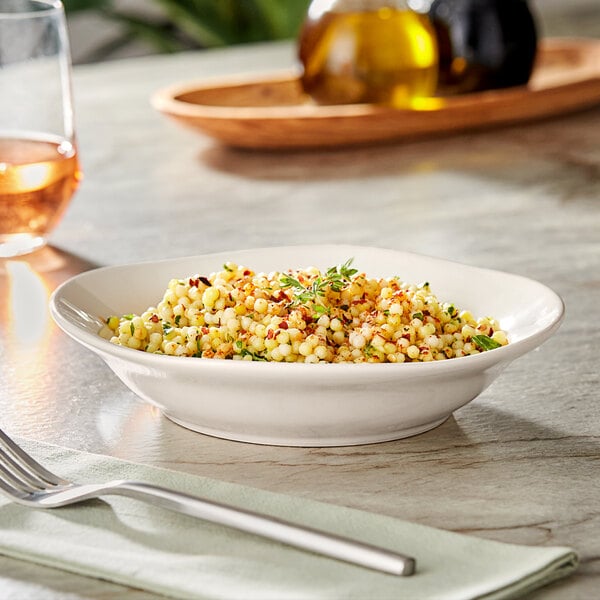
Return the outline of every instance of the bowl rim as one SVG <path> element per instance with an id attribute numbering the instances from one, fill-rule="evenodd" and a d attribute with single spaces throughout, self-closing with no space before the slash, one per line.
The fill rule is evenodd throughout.
<path id="1" fill-rule="evenodd" d="M 501 362 L 510 362 L 540 345 L 556 331 L 564 318 L 565 306 L 563 299 L 552 289 L 536 280 L 504 271 L 476 266 L 429 255 L 388 248 L 342 244 L 314 244 L 265 247 L 234 250 L 104 266 L 79 273 L 60 284 L 52 293 L 49 300 L 50 314 L 61 330 L 80 343 L 104 357 L 113 357 L 126 362 L 166 369 L 170 367 L 179 370 L 230 369 L 232 364 L 244 374 L 249 367 L 255 373 L 267 373 L 293 377 L 323 378 L 333 374 L 363 380 L 370 375 L 374 378 L 406 376 L 414 377 L 444 375 L 453 370 L 482 370 Z M 76 324 L 64 314 L 67 309 L 65 294 L 78 282 L 94 276 L 99 272 L 116 271 L 151 265 L 162 265 L 191 260 L 231 259 L 231 255 L 258 252 L 274 252 L 312 250 L 338 250 L 345 249 L 352 250 L 391 252 L 418 259 L 424 259 L 481 272 L 504 275 L 539 285 L 552 303 L 553 319 L 545 326 L 518 340 L 496 349 L 476 354 L 439 361 L 395 363 L 317 363 L 313 364 L 266 361 L 254 361 L 210 359 L 201 359 L 197 357 L 183 357 L 148 353 L 116 345 Z M 97 320 L 100 327 L 101 318 L 89 315 Z"/>

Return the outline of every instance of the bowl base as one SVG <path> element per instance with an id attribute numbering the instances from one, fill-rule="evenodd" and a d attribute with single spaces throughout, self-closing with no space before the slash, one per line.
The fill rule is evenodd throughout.
<path id="1" fill-rule="evenodd" d="M 424 433 L 441 425 L 450 417 L 451 413 L 433 421 L 413 427 L 385 433 L 386 434 L 369 435 L 318 437 L 285 437 L 281 438 L 243 432 L 224 431 L 188 422 L 163 411 L 164 416 L 176 424 L 193 431 L 213 437 L 232 441 L 271 446 L 304 447 L 334 447 L 362 445 L 387 442 L 409 437 Z"/>

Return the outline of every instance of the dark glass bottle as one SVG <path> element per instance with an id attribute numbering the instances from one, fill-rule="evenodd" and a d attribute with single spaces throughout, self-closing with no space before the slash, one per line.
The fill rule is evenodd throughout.
<path id="1" fill-rule="evenodd" d="M 438 95 L 450 95 L 527 84 L 532 71 L 537 47 L 537 33 L 534 19 L 526 0 L 434 0 L 428 13 L 435 28 L 440 52 L 438 82 Z"/>

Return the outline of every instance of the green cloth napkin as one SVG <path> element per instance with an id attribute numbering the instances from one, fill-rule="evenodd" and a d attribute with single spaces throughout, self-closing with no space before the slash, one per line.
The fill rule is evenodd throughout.
<path id="1" fill-rule="evenodd" d="M 132 478 L 251 509 L 383 546 L 414 556 L 417 560 L 417 572 L 409 578 L 387 575 L 299 550 L 254 536 L 154 507 L 129 498 L 106 496 L 102 500 L 53 510 L 32 510 L 0 498 L 0 553 L 68 571 L 127 585 L 176 598 L 284 600 L 317 599 L 422 599 L 453 600 L 477 598 L 515 598 L 573 571 L 578 563 L 576 554 L 569 548 L 516 546 L 465 536 L 362 511 L 269 492 L 210 479 L 36 443 L 22 441 L 24 447 L 57 474 L 83 483 Z"/>

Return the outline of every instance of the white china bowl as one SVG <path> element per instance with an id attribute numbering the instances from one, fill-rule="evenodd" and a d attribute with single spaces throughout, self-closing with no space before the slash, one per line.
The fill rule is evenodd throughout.
<path id="1" fill-rule="evenodd" d="M 80 274 L 59 286 L 49 302 L 53 318 L 66 333 L 100 356 L 124 383 L 141 398 L 160 408 L 168 418 L 189 429 L 226 439 L 265 444 L 293 446 L 339 446 L 381 442 L 410 436 L 432 429 L 446 420 L 453 412 L 478 396 L 511 361 L 542 344 L 558 327 L 564 314 L 563 302 L 552 290 L 537 282 L 522 277 L 404 252 L 356 246 L 331 245 L 265 248 L 102 268 Z M 178 357 L 152 354 L 116 346 L 99 336 L 96 318 L 140 312 L 160 301 L 170 279 L 218 271 L 228 259 L 259 272 L 316 266 L 322 269 L 345 261 L 353 256 L 355 267 L 373 277 L 398 275 L 402 280 L 417 284 L 427 280 L 436 296 L 478 316 L 495 316 L 509 336 L 509 345 L 480 354 L 438 362 L 391 364 L 313 364 L 254 362 Z"/>

